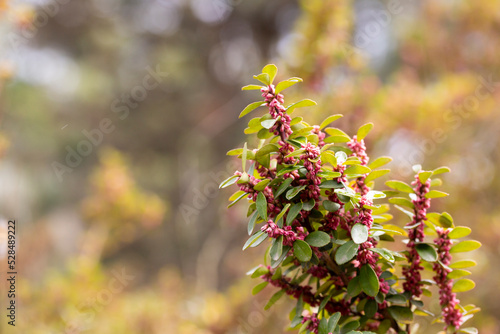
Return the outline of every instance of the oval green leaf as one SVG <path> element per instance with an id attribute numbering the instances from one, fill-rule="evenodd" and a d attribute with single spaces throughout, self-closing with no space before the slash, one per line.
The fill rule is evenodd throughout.
<path id="1" fill-rule="evenodd" d="M 340 246 L 337 251 L 335 255 L 335 260 L 337 264 L 341 265 L 346 263 L 349 261 L 356 255 L 359 248 L 359 245 L 355 244 L 352 240 L 349 240 L 349 241 Z"/>
<path id="2" fill-rule="evenodd" d="M 390 180 L 392 181 L 387 181 L 385 184 L 391 188 L 396 190 L 399 191 L 409 193 L 414 193 L 413 189 L 407 184 L 401 181 L 395 180 Z"/>
<path id="3" fill-rule="evenodd" d="M 310 260 L 312 256 L 312 251 L 310 247 L 305 241 L 301 240 L 296 240 L 293 244 L 294 253 L 298 260 L 302 262 L 306 262 Z"/>
<path id="4" fill-rule="evenodd" d="M 261 218 L 267 221 L 267 200 L 265 196 L 262 192 L 259 192 L 257 196 L 256 203 L 257 210 Z"/>
<path id="5" fill-rule="evenodd" d="M 368 230 L 367 226 L 359 223 L 357 223 L 352 227 L 351 234 L 352 240 L 357 244 L 361 244 L 367 241 L 368 237 Z"/>
<path id="6" fill-rule="evenodd" d="M 434 262 L 438 259 L 438 255 L 434 247 L 433 248 L 430 244 L 424 243 L 420 243 L 415 246 L 415 247 L 417 251 L 421 258 L 428 262 Z"/>
<path id="7" fill-rule="evenodd" d="M 242 112 L 240 113 L 239 118 L 243 117 L 249 113 L 257 108 L 265 105 L 265 102 L 259 101 L 251 103 L 250 104 L 246 106 Z"/>
<path id="8" fill-rule="evenodd" d="M 471 229 L 468 227 L 460 226 L 456 226 L 450 233 L 449 231 L 448 237 L 451 239 L 456 239 L 461 238 L 467 236 L 471 233 Z"/>
<path id="9" fill-rule="evenodd" d="M 322 247 L 330 243 L 331 239 L 329 235 L 325 232 L 321 231 L 315 231 L 311 233 L 305 238 L 305 241 L 310 245 L 316 247 Z"/>
<path id="10" fill-rule="evenodd" d="M 452 292 L 465 292 L 470 290 L 474 288 L 475 287 L 475 283 L 472 280 L 468 279 L 460 279 L 454 283 L 452 290 Z"/>
<path id="11" fill-rule="evenodd" d="M 481 247 L 481 243 L 477 241 L 473 240 L 465 240 L 467 241 L 463 241 L 456 244 L 451 247 L 450 252 L 451 253 L 467 252 L 475 250 Z"/>
<path id="12" fill-rule="evenodd" d="M 380 286 L 378 278 L 375 272 L 371 266 L 366 264 L 361 267 L 360 272 L 360 282 L 362 290 L 369 296 L 374 297 L 378 294 Z"/>
<path id="13" fill-rule="evenodd" d="M 368 133 L 370 132 L 374 125 L 372 124 L 374 123 L 367 123 L 360 127 L 357 132 L 357 140 L 360 141 L 365 138 Z"/>

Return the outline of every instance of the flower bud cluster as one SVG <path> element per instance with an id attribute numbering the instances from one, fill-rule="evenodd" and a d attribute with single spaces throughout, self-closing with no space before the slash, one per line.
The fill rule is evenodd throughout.
<path id="1" fill-rule="evenodd" d="M 359 158 L 361 162 L 361 165 L 365 166 L 368 164 L 369 158 L 366 152 L 366 148 L 364 140 L 357 141 L 357 136 L 356 135 L 346 144 L 351 149 L 352 153 L 351 156 Z M 369 187 L 365 183 L 366 175 L 364 175 L 358 178 L 357 177 L 354 187 L 354 189 L 362 195 L 366 195 L 369 191 Z"/>
<path id="2" fill-rule="evenodd" d="M 317 175 L 321 169 L 321 160 L 319 159 L 320 153 L 320 149 L 310 143 L 305 144 L 307 145 L 302 145 L 302 148 L 306 151 L 299 157 L 303 162 L 304 166 L 307 170 L 306 179 L 299 180 L 299 184 L 303 185 L 307 185 L 307 192 L 304 192 L 304 199 L 312 198 L 319 201 L 320 194 L 320 190 L 319 185 L 321 182 L 321 178 Z"/>
<path id="3" fill-rule="evenodd" d="M 296 232 L 294 232 L 292 226 L 285 226 L 281 228 L 271 219 L 261 227 L 261 231 L 267 233 L 269 237 L 274 238 L 278 238 L 279 236 L 283 236 L 283 245 L 288 246 L 293 246 L 293 242 L 296 240 L 303 240 L 307 235 L 304 230 L 303 226 L 298 226 L 295 228 Z"/>
<path id="4" fill-rule="evenodd" d="M 452 326 L 456 328 L 460 327 L 463 322 L 462 317 L 462 313 L 458 307 L 459 301 L 456 297 L 456 293 L 452 292 L 453 280 L 448 278 L 448 274 L 451 270 L 437 262 L 433 264 L 433 269 L 437 275 L 433 277 L 439 288 L 440 302 L 443 318 L 447 326 Z M 447 267 L 451 262 L 450 248 L 452 243 L 448 236 L 449 231 L 439 227 L 435 228 L 439 238 L 434 240 L 437 247 L 439 261 Z"/>
<path id="5" fill-rule="evenodd" d="M 424 222 L 427 218 L 426 217 L 427 210 L 430 206 L 430 200 L 424 196 L 429 192 L 430 186 L 430 182 L 429 178 L 424 184 L 420 181 L 419 172 L 412 183 L 413 184 L 416 197 L 412 200 L 414 207 L 414 215 L 413 220 L 406 226 L 414 226 L 408 232 L 408 236 L 409 240 L 407 246 L 409 249 L 409 253 L 407 257 L 409 265 L 403 268 L 403 275 L 405 276 L 406 280 L 403 286 L 404 290 L 410 292 L 413 297 L 420 297 L 422 293 L 421 271 L 424 269 L 421 264 L 421 259 L 416 249 L 416 244 L 424 241 Z"/>
<path id="6" fill-rule="evenodd" d="M 284 100 L 284 96 L 281 94 L 275 94 L 275 86 L 271 84 L 271 85 L 261 88 L 262 95 L 265 99 L 266 104 L 269 108 L 269 113 L 273 119 L 277 119 L 276 123 L 273 126 L 270 130 L 273 133 L 280 136 L 282 140 L 286 140 L 292 133 L 292 130 L 290 126 L 291 118 L 286 112 L 284 105 L 283 107 Z"/>

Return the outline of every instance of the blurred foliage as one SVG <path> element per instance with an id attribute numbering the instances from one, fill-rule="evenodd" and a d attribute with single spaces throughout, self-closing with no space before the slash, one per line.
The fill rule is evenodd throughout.
<path id="1" fill-rule="evenodd" d="M 498 59 L 500 19 L 497 1 L 340 1 L 336 0 L 272 1 L 205 0 L 69 1 L 50 12 L 44 1 L 0 1 L 0 103 L 2 160 L 0 166 L 2 185 L 0 207 L 3 217 L 14 217 L 21 222 L 20 250 L 25 318 L 20 314 L 20 325 L 47 334 L 63 327 L 63 309 L 77 307 L 69 292 L 86 296 L 101 286 L 77 285 L 76 275 L 90 276 L 83 280 L 109 282 L 111 269 L 124 263 L 139 277 L 95 317 L 94 325 L 123 326 L 138 305 L 156 305 L 155 311 L 139 311 L 133 321 L 150 323 L 158 333 L 167 319 L 185 319 L 186 332 L 195 325 L 202 333 L 237 332 L 237 326 L 260 308 L 252 305 L 246 288 L 240 288 L 244 296 L 232 297 L 232 284 L 257 262 L 258 251 L 244 257 L 240 251 L 246 237 L 243 206 L 228 214 L 225 209 L 227 193 L 202 197 L 205 187 L 221 181 L 217 174 L 230 170 L 225 155 L 246 125 L 235 118 L 249 101 L 239 90 L 250 74 L 258 73 L 263 64 L 273 61 L 281 68 L 289 68 L 280 80 L 294 74 L 306 79 L 300 94 L 310 96 L 321 106 L 302 112 L 310 124 L 336 112 L 347 115 L 339 126 L 352 132 L 369 119 L 376 124 L 367 147 L 370 154 L 388 153 L 396 159 L 389 168 L 400 172 L 402 178 L 410 174 L 410 164 L 421 163 L 428 169 L 445 164 L 452 168 L 444 190 L 455 195 L 447 199 L 447 207 L 459 224 L 473 227 L 473 238 L 481 241 L 484 246 L 473 254 L 478 262 L 473 279 L 478 283 L 474 294 L 462 302 L 480 305 L 482 310 L 473 323 L 482 334 L 499 333 L 500 316 L 494 291 L 500 272 L 495 264 L 499 255 L 500 215 L 497 205 L 500 182 L 496 168 L 500 163 L 498 102 L 500 94 L 497 88 L 462 116 L 453 106 L 471 102 L 481 78 L 500 79 Z M 97 129 L 102 118 L 110 118 L 117 130 L 105 135 L 102 143 L 131 158 L 120 167 L 107 167 L 129 180 L 128 196 L 105 197 L 105 185 L 91 186 L 91 174 L 99 164 L 97 147 L 59 183 L 51 167 L 52 161 L 64 162 L 68 146 L 74 148 L 84 137 L 81 130 Z M 202 312 L 195 308 L 183 316 L 184 297 L 168 297 L 159 287 L 177 279 L 185 282 L 170 289 L 182 296 L 216 296 L 232 319 L 217 327 L 227 315 L 214 315 L 210 327 L 200 319 Z M 110 105 L 142 83 L 149 66 L 169 73 L 154 90 L 147 90 L 147 98 L 129 107 L 129 116 L 122 120 Z M 390 3 L 400 4 L 401 12 L 391 15 L 389 24 L 379 23 L 380 32 L 363 44 L 362 33 L 376 28 L 370 9 L 388 10 Z M 155 195 L 162 200 L 162 207 L 170 207 L 160 225 L 144 230 L 144 210 L 160 215 L 160 204 L 146 205 Z M 272 324 L 272 315 L 245 332 L 281 332 L 284 326 Z M 116 207 L 139 190 L 143 188 L 142 202 L 120 212 Z M 50 275 L 60 276 L 64 302 L 57 286 L 45 291 L 42 282 L 50 283 Z M 75 264 L 81 256 L 95 254 L 93 262 L 80 271 Z M 195 209 L 191 219 L 187 222 L 179 210 L 183 203 Z M 429 143 L 421 140 L 439 129 L 444 137 Z M 85 207 L 93 200 L 100 209 L 91 214 Z M 418 151 L 408 150 L 409 142 L 428 147 Z M 131 227 L 120 231 L 120 218 L 131 219 L 122 223 Z M 48 20 L 36 19 L 36 13 L 47 13 Z M 131 231 L 144 231 L 130 239 Z M 100 242 L 107 251 L 99 255 Z M 34 26 L 26 37 L 21 32 Z M 89 331 L 99 333 L 97 326 Z"/>
<path id="2" fill-rule="evenodd" d="M 91 195 L 83 201 L 83 215 L 85 219 L 101 228 L 106 226 L 110 233 L 109 242 L 124 242 L 133 240 L 143 233 L 142 230 L 152 228 L 161 223 L 166 211 L 165 205 L 158 196 L 143 193 L 138 189 L 122 156 L 116 150 L 102 151 L 101 166 L 91 176 Z M 109 245 L 113 248 L 117 248 L 117 245 Z"/>

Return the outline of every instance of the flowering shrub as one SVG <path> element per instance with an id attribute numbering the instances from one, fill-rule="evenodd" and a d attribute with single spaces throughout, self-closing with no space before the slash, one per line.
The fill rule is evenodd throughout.
<path id="1" fill-rule="evenodd" d="M 275 65 L 266 65 L 261 74 L 253 77 L 265 85 L 247 85 L 242 90 L 261 90 L 264 100 L 249 104 L 241 113 L 240 118 L 260 107 L 267 107 L 269 112 L 250 121 L 245 133 L 250 134 L 256 133 L 260 141 L 257 148 L 251 149 L 246 145 L 227 153 L 242 158 L 242 169 L 221 184 L 222 189 L 236 183 L 240 190 L 230 197 L 230 207 L 246 197 L 250 204 L 248 230 L 250 237 L 242 248 L 255 247 L 270 239 L 264 263 L 247 273 L 264 281 L 253 289 L 254 295 L 270 284 L 278 289 L 266 306 L 266 310 L 285 294 L 296 299 L 296 306 L 290 314 L 291 328 L 300 328 L 298 333 L 410 333 L 414 315 L 433 316 L 424 303 L 432 296 L 431 287 L 437 285 L 442 313 L 435 318 L 445 324 L 445 330 L 451 333 L 477 333 L 476 328 L 462 328 L 463 323 L 472 317 L 479 309 L 473 305 L 461 306 L 455 294 L 474 288 L 474 281 L 462 278 L 472 273 L 464 269 L 476 265 L 471 259 L 452 262 L 451 253 L 471 251 L 480 247 L 480 243 L 472 240 L 457 241 L 471 233 L 470 228 L 454 225 L 451 215 L 447 213 L 428 212 L 432 199 L 447 196 L 444 192 L 430 189 L 443 183 L 437 176 L 450 170 L 445 166 L 428 172 L 414 165 L 415 178 L 411 185 L 394 180 L 384 183 L 392 190 L 374 191 L 374 181 L 391 170 L 381 168 L 392 160 L 388 157 L 380 157 L 371 161 L 367 154 L 364 139 L 374 125 L 369 123 L 362 126 L 352 138 L 340 129 L 328 126 L 343 115 L 331 115 L 318 126 L 311 126 L 300 117 L 290 116 L 296 108 L 316 105 L 314 101 L 307 99 L 285 106 L 283 90 L 301 81 L 296 77 L 273 84 L 277 69 Z M 393 218 L 389 213 L 391 204 L 410 218 L 404 228 L 387 223 Z M 396 251 L 385 247 L 391 242 L 404 242 L 406 250 Z M 385 198 L 389 203 L 376 203 Z"/>

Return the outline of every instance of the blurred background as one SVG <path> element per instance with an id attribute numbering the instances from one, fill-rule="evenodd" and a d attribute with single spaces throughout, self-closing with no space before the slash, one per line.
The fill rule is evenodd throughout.
<path id="1" fill-rule="evenodd" d="M 319 106 L 298 111 L 310 123 L 319 122 L 331 114 L 345 114 L 338 124 L 352 136 L 359 126 L 371 120 L 376 124 L 366 143 L 371 156 L 392 155 L 393 178 L 411 181 L 411 166 L 420 163 L 428 170 L 447 164 L 453 172 L 445 176 L 443 190 L 452 194 L 445 200 L 434 200 L 433 211 L 450 211 L 456 224 L 473 227 L 472 237 L 484 243 L 482 248 L 470 254 L 478 264 L 473 270 L 476 290 L 459 297 L 464 304 L 477 304 L 482 310 L 468 325 L 478 327 L 481 334 L 500 333 L 500 310 L 497 305 L 500 270 L 500 176 L 497 168 L 500 162 L 500 2 L 483 0 L 389 0 L 305 0 L 301 1 L 225 0 L 0 0 L 0 272 L 7 272 L 7 219 L 17 220 L 17 318 L 15 333 L 201 333 L 284 333 L 292 305 L 283 300 L 267 312 L 262 308 L 274 291 L 270 287 L 254 298 L 250 290 L 257 282 L 244 274 L 261 261 L 264 249 L 241 251 L 246 235 L 246 205 L 242 203 L 228 210 L 227 199 L 234 189 L 217 190 L 218 184 L 241 166 L 224 154 L 247 140 L 243 132 L 248 119 L 238 120 L 238 114 L 247 104 L 260 98 L 258 93 L 240 91 L 265 64 L 273 62 L 279 66 L 278 80 L 299 75 L 305 82 L 286 91 L 285 99 L 290 103 L 306 97 L 317 101 Z M 419 317 L 417 333 L 435 333 L 442 327 Z M 5 311 L 7 283 L 2 275 L 0 305 Z M 2 312 L 1 333 L 12 330 Z M 401 218 L 394 223 L 402 226 L 407 222 Z"/>

